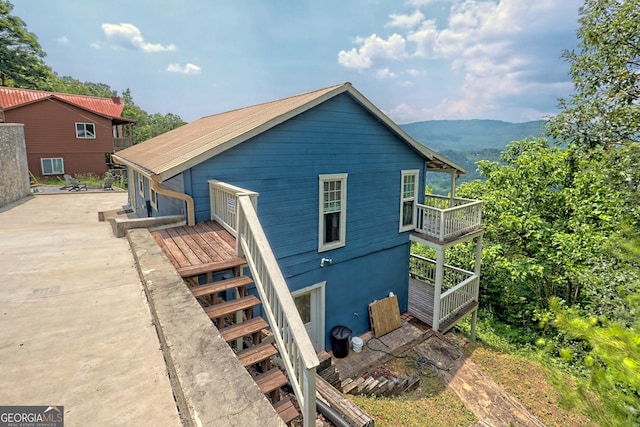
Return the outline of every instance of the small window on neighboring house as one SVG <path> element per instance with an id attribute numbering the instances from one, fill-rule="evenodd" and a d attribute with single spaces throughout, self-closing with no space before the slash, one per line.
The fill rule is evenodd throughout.
<path id="1" fill-rule="evenodd" d="M 64 166 L 62 158 L 41 158 L 42 173 L 45 175 L 64 174 Z"/>
<path id="2" fill-rule="evenodd" d="M 346 220 L 347 174 L 319 175 L 319 234 L 318 251 L 321 252 L 345 246 L 346 240 Z"/>
<path id="3" fill-rule="evenodd" d="M 145 195 L 144 177 L 142 174 L 138 173 L 137 175 L 138 177 L 138 181 L 137 179 L 138 185 L 138 191 L 141 197 L 142 195 L 143 199 Z"/>
<path id="4" fill-rule="evenodd" d="M 94 123 L 76 123 L 76 137 L 80 139 L 96 139 L 95 125 Z"/>
<path id="5" fill-rule="evenodd" d="M 156 191 L 152 188 L 150 188 L 150 203 L 153 208 L 157 211 L 158 209 L 157 199 L 157 195 Z"/>
<path id="6" fill-rule="evenodd" d="M 407 170 L 401 172 L 401 188 L 400 211 L 400 232 L 412 230 L 415 228 L 416 207 L 416 203 L 418 195 L 418 182 L 419 170 Z"/>

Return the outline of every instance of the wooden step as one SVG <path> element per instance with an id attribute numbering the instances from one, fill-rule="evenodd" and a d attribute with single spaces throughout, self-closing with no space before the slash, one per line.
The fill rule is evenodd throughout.
<path id="1" fill-rule="evenodd" d="M 282 371 L 278 368 L 273 368 L 268 371 L 255 377 L 255 381 L 262 393 L 267 394 L 276 391 L 281 387 L 288 383 L 288 380 Z"/>
<path id="2" fill-rule="evenodd" d="M 227 279 L 192 287 L 190 289 L 192 293 L 195 297 L 199 297 L 214 294 L 236 288 L 246 287 L 254 281 L 248 276 L 241 276 L 239 277 L 235 277 L 231 279 Z"/>
<path id="3" fill-rule="evenodd" d="M 242 310 L 246 310 L 252 308 L 261 304 L 260 300 L 256 297 L 252 295 L 249 295 L 241 298 L 230 300 L 225 302 L 206 307 L 205 310 L 210 319 L 216 319 Z"/>
<path id="4" fill-rule="evenodd" d="M 268 359 L 279 353 L 275 347 L 272 343 L 261 343 L 250 347 L 238 353 L 237 352 L 237 357 L 244 367 L 248 367 L 255 364 Z"/>
<path id="5" fill-rule="evenodd" d="M 293 420 L 299 416 L 300 414 L 294 405 L 290 398 L 285 398 L 272 405 L 286 425 L 288 424 Z"/>
<path id="6" fill-rule="evenodd" d="M 255 335 L 259 333 L 264 329 L 269 327 L 268 323 L 261 317 L 257 317 L 238 324 L 220 329 L 221 336 L 228 342 L 246 336 Z"/>
<path id="7" fill-rule="evenodd" d="M 181 267 L 176 269 L 179 274 L 184 278 L 195 276 L 202 274 L 226 270 L 242 266 L 246 264 L 246 260 L 242 258 L 232 258 L 226 260 L 197 265 Z"/>

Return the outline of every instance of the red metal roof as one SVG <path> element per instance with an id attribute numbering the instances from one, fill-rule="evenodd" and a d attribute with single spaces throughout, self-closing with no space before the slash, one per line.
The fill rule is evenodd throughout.
<path id="1" fill-rule="evenodd" d="M 31 103 L 42 101 L 48 99 L 58 99 L 86 110 L 111 118 L 120 118 L 124 105 L 121 99 L 117 97 L 107 98 L 95 97 L 42 91 L 7 87 L 0 87 L 0 107 L 5 110 L 9 110 L 15 108 Z"/>

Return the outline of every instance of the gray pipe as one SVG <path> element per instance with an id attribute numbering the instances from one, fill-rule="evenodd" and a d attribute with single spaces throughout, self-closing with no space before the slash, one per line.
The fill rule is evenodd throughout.
<path id="1" fill-rule="evenodd" d="M 320 399 L 316 399 L 317 410 L 330 421 L 338 427 L 352 427 L 352 425 L 343 418 L 336 410 L 332 408 Z"/>

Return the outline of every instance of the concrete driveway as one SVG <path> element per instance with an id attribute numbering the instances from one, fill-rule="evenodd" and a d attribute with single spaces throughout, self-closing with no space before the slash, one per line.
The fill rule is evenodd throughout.
<path id="1" fill-rule="evenodd" d="M 132 425 L 177 426 L 181 424 L 167 375 L 167 371 L 149 309 L 127 240 L 114 238 L 108 223 L 98 222 L 98 212 L 121 208 L 126 202 L 126 193 L 97 192 L 75 192 L 71 194 L 35 195 L 0 209 L 0 405 L 64 405 L 66 426 L 101 426 Z"/>

